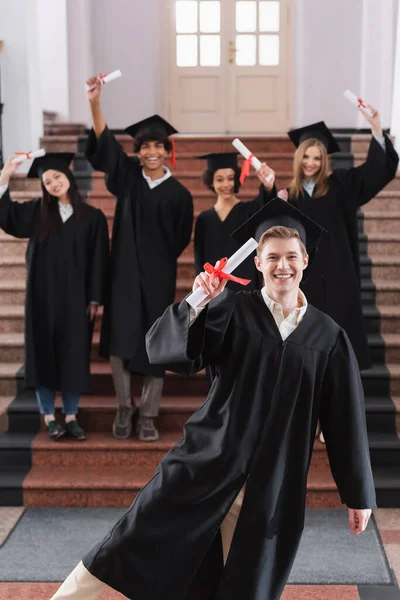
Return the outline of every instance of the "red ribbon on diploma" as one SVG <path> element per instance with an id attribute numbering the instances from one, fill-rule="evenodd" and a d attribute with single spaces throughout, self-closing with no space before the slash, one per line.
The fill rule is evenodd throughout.
<path id="1" fill-rule="evenodd" d="M 358 104 L 358 108 L 364 108 L 366 109 L 367 107 L 364 102 L 360 97 L 357 98 Z"/>
<path id="2" fill-rule="evenodd" d="M 110 73 L 108 72 L 104 74 L 100 73 L 98 76 L 98 77 L 104 85 L 104 81 L 103 81 L 105 77 Z"/>
<path id="3" fill-rule="evenodd" d="M 223 272 L 223 270 L 226 265 L 228 260 L 226 256 L 219 261 L 219 267 L 214 267 L 208 262 L 204 264 L 204 268 L 207 273 L 210 274 L 211 284 L 218 277 L 220 280 L 225 279 L 238 283 L 242 285 L 247 285 L 252 281 L 247 279 L 237 277 L 227 273 Z"/>
<path id="4" fill-rule="evenodd" d="M 28 159 L 30 159 L 30 154 L 31 156 L 32 151 L 28 152 L 14 152 L 15 155 L 20 156 L 24 156 Z"/>
<path id="5" fill-rule="evenodd" d="M 242 166 L 241 172 L 239 180 L 242 185 L 244 184 L 245 178 L 249 176 L 250 172 L 250 167 L 252 158 L 254 158 L 254 154 L 250 154 L 249 156 L 244 162 Z"/>

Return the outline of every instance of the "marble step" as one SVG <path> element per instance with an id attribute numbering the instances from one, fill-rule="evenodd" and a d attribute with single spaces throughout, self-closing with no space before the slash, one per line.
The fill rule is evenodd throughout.
<path id="1" fill-rule="evenodd" d="M 24 482 L 24 506 L 129 506 L 138 492 L 150 479 L 154 473 L 154 467 L 139 467 L 132 464 L 128 467 L 100 467 L 96 465 L 89 469 L 81 466 L 53 468 L 49 466 L 33 467 Z M 337 507 L 342 506 L 333 480 L 329 470 L 324 466 L 311 466 L 307 484 L 307 506 L 312 507 Z"/>

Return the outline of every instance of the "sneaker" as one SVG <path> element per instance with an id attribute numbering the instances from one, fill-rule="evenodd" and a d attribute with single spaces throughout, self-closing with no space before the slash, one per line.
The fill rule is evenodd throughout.
<path id="1" fill-rule="evenodd" d="M 144 417 L 139 419 L 137 425 L 136 432 L 140 441 L 147 442 L 153 442 L 159 440 L 159 434 L 157 430 L 154 425 L 154 422 L 152 418 L 146 418 Z"/>
<path id="2" fill-rule="evenodd" d="M 80 427 L 76 420 L 73 420 L 67 423 L 66 424 L 66 431 L 69 436 L 74 438 L 78 440 L 85 440 L 86 436 L 85 432 L 82 427 Z"/>
<path id="3" fill-rule="evenodd" d="M 132 430 L 132 419 L 137 409 L 134 407 L 120 405 L 117 410 L 116 416 L 113 425 L 112 431 L 115 438 L 120 439 L 125 439 L 130 437 Z"/>
<path id="4" fill-rule="evenodd" d="M 62 437 L 66 432 L 62 425 L 61 425 L 58 421 L 54 420 L 47 423 L 47 427 L 49 435 L 50 438 L 55 441 Z"/>

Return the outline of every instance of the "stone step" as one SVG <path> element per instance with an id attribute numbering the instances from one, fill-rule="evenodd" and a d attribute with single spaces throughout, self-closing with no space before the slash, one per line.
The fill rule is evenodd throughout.
<path id="1" fill-rule="evenodd" d="M 397 305 L 400 301 L 400 281 L 392 280 L 387 280 L 375 277 L 373 282 L 364 280 L 361 281 L 362 298 L 365 303 L 376 303 L 379 309 L 383 306 L 390 305 Z"/>
<path id="2" fill-rule="evenodd" d="M 176 153 L 187 152 L 192 152 L 200 155 L 212 152 L 230 152 L 234 151 L 231 143 L 235 136 L 187 136 L 178 134 L 174 137 Z M 255 155 L 261 152 L 293 152 L 293 145 L 285 133 L 281 135 L 249 136 L 244 136 L 240 138 L 244 144 L 248 146 Z M 41 147 L 43 147 L 49 152 L 59 152 L 63 151 L 72 152 L 76 152 L 78 145 L 83 148 L 86 143 L 86 136 L 80 136 L 79 139 L 75 136 L 57 135 L 59 136 L 42 136 L 41 141 Z M 133 146 L 133 138 L 126 134 L 116 134 L 116 138 L 126 152 L 132 152 Z"/>
<path id="3" fill-rule="evenodd" d="M 395 255 L 400 253 L 400 233 L 385 233 L 377 232 L 375 233 L 369 233 L 367 238 L 361 234 L 360 239 L 360 251 L 368 254 L 373 261 L 376 256 Z"/>
<path id="4" fill-rule="evenodd" d="M 62 136 L 66 135 L 73 136 L 80 136 L 86 134 L 86 125 L 79 123 L 65 122 L 48 122 L 44 121 L 44 136 Z"/>
<path id="5" fill-rule="evenodd" d="M 189 378 L 184 377 L 167 371 L 164 384 L 163 394 L 166 396 L 179 396 L 188 397 L 201 396 L 205 397 L 208 392 L 208 384 L 204 370 Z M 115 394 L 112 380 L 110 364 L 106 361 L 95 361 L 91 363 L 92 386 L 91 393 L 95 395 L 111 395 Z M 21 362 L 0 362 L 0 396 L 6 396 L 15 395 L 17 388 L 17 373 L 21 368 Z M 138 376 L 132 378 L 132 392 L 134 396 L 139 397 L 141 393 L 142 385 L 142 378 Z M 22 374 L 18 379 L 18 383 L 22 382 Z"/>
<path id="6" fill-rule="evenodd" d="M 25 300 L 25 296 L 26 284 L 24 279 L 16 280 L 0 279 L 0 305 L 8 305 L 13 304 L 20 305 L 24 305 Z"/>
<path id="7" fill-rule="evenodd" d="M 43 466 L 33 467 L 24 482 L 24 506 L 104 506 L 129 506 L 138 492 L 153 476 L 155 467 L 134 465 L 131 461 L 127 467 L 105 467 L 93 466 L 89 469 L 83 466 L 60 467 L 56 469 L 50 466 Z M 310 469 L 307 486 L 307 507 L 337 507 L 342 506 L 333 480 L 328 468 L 317 465 L 312 465 Z"/>
<path id="8" fill-rule="evenodd" d="M 372 272 L 372 278 L 374 282 L 379 279 L 398 281 L 400 280 L 400 256 L 386 255 L 375 256 L 371 267 L 369 267 L 365 261 L 363 265 L 363 261 L 362 256 L 360 261 L 361 267 L 361 278 L 365 277 L 369 277 L 369 273 Z"/>
<path id="9" fill-rule="evenodd" d="M 391 211 L 387 213 L 386 211 L 373 211 L 365 208 L 363 212 L 364 218 L 364 230 L 367 235 L 382 233 L 388 234 L 389 233 L 398 234 L 400 230 L 400 211 Z"/>

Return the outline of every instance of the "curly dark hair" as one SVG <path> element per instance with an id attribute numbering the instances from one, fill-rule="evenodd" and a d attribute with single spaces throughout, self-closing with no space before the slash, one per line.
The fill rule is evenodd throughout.
<path id="1" fill-rule="evenodd" d="M 220 169 L 212 170 L 207 168 L 202 174 L 202 180 L 206 187 L 215 192 L 213 182 L 215 172 Z M 240 178 L 241 170 L 239 167 L 233 169 L 235 174 L 234 193 L 238 193 L 241 184 L 239 178 Z"/>
<path id="2" fill-rule="evenodd" d="M 160 127 L 151 127 L 139 131 L 137 135 L 134 140 L 134 144 L 133 149 L 135 153 L 138 153 L 143 143 L 153 141 L 161 142 L 165 148 L 166 152 L 170 153 L 172 149 L 172 142 L 166 134 L 165 128 Z"/>

